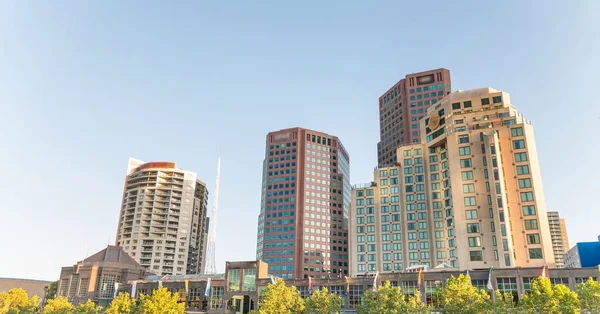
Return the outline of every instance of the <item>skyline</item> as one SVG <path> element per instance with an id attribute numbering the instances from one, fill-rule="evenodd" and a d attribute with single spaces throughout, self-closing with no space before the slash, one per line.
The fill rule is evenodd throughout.
<path id="1" fill-rule="evenodd" d="M 108 237 L 114 244 L 127 158 L 176 162 L 179 167 L 195 172 L 212 192 L 218 150 L 223 158 L 216 268 L 220 272 L 226 260 L 251 260 L 255 257 L 256 222 L 260 207 L 260 189 L 264 141 L 267 132 L 299 126 L 338 136 L 350 154 L 351 184 L 368 182 L 377 163 L 378 121 L 378 97 L 407 74 L 442 67 L 451 70 L 453 90 L 492 87 L 510 93 L 514 102 L 534 124 L 548 211 L 558 211 L 567 220 L 570 243 L 593 241 L 600 231 L 587 228 L 588 222 L 600 218 L 593 196 L 595 176 L 599 174 L 594 161 L 600 150 L 586 137 L 597 132 L 600 110 L 593 102 L 594 79 L 600 68 L 600 45 L 594 32 L 600 25 L 592 16 L 600 4 L 588 0 L 570 4 L 551 2 L 538 6 L 515 1 L 502 5 L 478 4 L 476 13 L 445 2 L 436 7 L 445 14 L 431 12 L 430 7 L 411 7 L 423 14 L 412 15 L 409 6 L 390 5 L 387 11 L 376 5 L 339 6 L 318 4 L 320 10 L 311 10 L 311 4 L 274 4 L 268 8 L 240 3 L 234 8 L 187 2 L 179 6 L 151 5 L 131 15 L 143 2 L 120 3 L 107 7 L 69 1 L 57 4 L 0 3 L 0 35 L 5 47 L 0 53 L 0 129 L 4 154 L 0 154 L 4 179 L 0 186 L 3 204 L 0 208 L 4 220 L 17 223 L 3 224 L 1 252 L 0 276 L 55 280 L 61 267 L 106 247 Z M 404 34 L 423 50 L 403 50 L 403 39 L 392 40 L 397 33 L 397 19 L 413 25 L 417 34 Z M 94 226 L 79 225 L 75 217 L 94 217 Z M 229 236 L 227 231 L 240 227 L 244 237 Z M 172 145 L 167 151 L 160 142 Z M 301 106 L 304 110 L 285 110 Z"/>

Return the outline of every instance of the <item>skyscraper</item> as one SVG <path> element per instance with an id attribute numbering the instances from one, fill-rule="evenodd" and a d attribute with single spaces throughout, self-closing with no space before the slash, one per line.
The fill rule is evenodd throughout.
<path id="1" fill-rule="evenodd" d="M 150 272 L 162 275 L 200 274 L 204 269 L 206 244 L 206 218 L 208 194 L 205 183 L 197 179 L 197 175 L 192 172 L 176 168 L 176 164 L 169 162 L 144 162 L 130 157 L 125 183 L 116 240 L 116 244 Z"/>
<path id="2" fill-rule="evenodd" d="M 570 249 L 566 227 L 566 223 L 564 218 L 560 218 L 559 212 L 553 211 L 548 213 L 548 221 L 551 235 L 554 254 L 555 258 L 556 266 L 561 268 L 565 266 L 563 257 Z"/>
<path id="3" fill-rule="evenodd" d="M 450 70 L 441 68 L 418 73 L 409 74 L 394 85 L 379 98 L 380 128 L 380 141 L 377 146 L 378 154 L 378 163 L 380 167 L 392 165 L 396 162 L 396 149 L 401 145 L 420 142 L 420 133 L 419 120 L 423 118 L 430 106 L 437 103 L 445 96 L 451 92 Z"/>
<path id="4" fill-rule="evenodd" d="M 269 133 L 266 139 L 265 157 L 263 165 L 261 208 L 258 221 L 257 258 L 269 263 L 269 273 L 284 278 L 324 278 L 341 276 L 347 274 L 348 263 L 347 240 L 347 218 L 350 199 L 349 156 L 338 138 L 321 132 L 299 128 L 291 128 Z"/>
<path id="5" fill-rule="evenodd" d="M 353 189 L 349 229 L 351 275 L 374 271 L 391 271 L 421 265 L 432 267 L 445 263 L 462 270 L 488 268 L 530 267 L 555 266 L 551 239 L 532 124 L 512 106 L 507 93 L 487 88 L 452 93 L 428 109 L 426 116 L 420 121 L 421 143 L 403 145 L 397 149 L 397 163 L 390 167 L 382 167 L 375 170 L 374 181 Z"/>

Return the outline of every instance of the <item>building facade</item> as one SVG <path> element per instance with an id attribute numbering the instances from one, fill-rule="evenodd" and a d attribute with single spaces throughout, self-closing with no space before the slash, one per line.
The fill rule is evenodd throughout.
<path id="1" fill-rule="evenodd" d="M 116 246 L 109 246 L 78 263 L 72 266 L 62 267 L 57 288 L 57 295 L 68 298 L 70 302 L 76 305 L 80 303 L 85 303 L 89 299 L 101 306 L 106 307 L 114 297 L 114 293 L 118 286 L 132 280 L 136 280 L 145 278 L 150 274 L 139 264 L 120 248 Z"/>
<path id="2" fill-rule="evenodd" d="M 356 275 L 375 271 L 390 272 L 420 265 L 431 267 L 445 263 L 460 270 L 495 268 L 555 266 L 554 257 L 532 125 L 512 106 L 507 93 L 488 88 L 467 91 L 458 91 L 447 96 L 429 109 L 425 118 L 420 121 L 421 143 L 401 146 L 397 151 L 397 163 L 390 167 L 375 169 L 374 182 L 356 187 L 352 192 L 349 231 L 351 274 Z"/>
<path id="3" fill-rule="evenodd" d="M 600 263 L 600 242 L 579 242 L 575 246 L 565 253 L 564 258 L 564 267 L 569 268 L 592 267 L 597 267 Z"/>
<path id="4" fill-rule="evenodd" d="M 130 158 L 125 183 L 116 240 L 116 244 L 149 271 L 157 274 L 172 275 L 195 274 L 203 272 L 205 263 L 207 219 L 207 207 L 208 193 L 205 183 L 197 179 L 197 175 L 192 172 L 176 168 L 176 164 L 169 162 L 145 162 Z"/>
<path id="5" fill-rule="evenodd" d="M 185 303 L 186 313 L 207 313 L 211 314 L 224 313 L 246 314 L 258 308 L 258 301 L 263 291 L 272 281 L 266 273 L 267 265 L 258 261 L 228 262 L 223 275 L 154 276 L 119 286 L 119 292 L 127 292 L 138 298 L 142 294 L 149 294 L 160 285 L 180 294 L 180 302 Z M 444 270 L 423 272 L 420 283 L 416 272 L 401 272 L 381 274 L 376 277 L 370 276 L 338 278 L 312 279 L 310 288 L 308 279 L 286 279 L 285 283 L 298 289 L 302 298 L 310 297 L 311 292 L 324 287 L 342 298 L 342 313 L 356 313 L 356 309 L 363 302 L 364 292 L 372 290 L 374 282 L 378 287 L 388 280 L 392 286 L 399 286 L 404 295 L 413 295 L 420 290 L 422 301 L 431 304 L 435 302 L 436 292 L 450 276 L 457 277 L 465 272 Z M 508 268 L 494 270 L 491 283 L 495 291 L 512 294 L 515 301 L 531 290 L 531 282 L 542 274 L 542 268 Z M 581 269 L 548 269 L 546 274 L 553 284 L 563 284 L 572 290 L 590 278 L 598 279 L 598 271 L 595 267 Z M 473 285 L 492 294 L 487 288 L 489 276 L 488 270 L 474 270 L 469 273 Z M 210 277 L 210 289 L 206 289 Z"/>
<path id="6" fill-rule="evenodd" d="M 451 92 L 450 71 L 442 68 L 428 71 L 410 74 L 395 84 L 379 98 L 380 134 L 380 141 L 377 146 L 378 152 L 378 163 L 380 167 L 394 164 L 396 160 L 396 148 L 401 145 L 420 142 L 420 132 L 419 121 L 427 114 L 427 108 L 437 103 L 445 96 Z"/>
<path id="7" fill-rule="evenodd" d="M 24 289 L 27 293 L 28 297 L 38 296 L 40 300 L 44 301 L 46 294 L 46 288 L 49 288 L 52 282 L 48 281 L 28 279 L 18 278 L 4 278 L 0 277 L 0 292 L 7 292 L 12 289 L 16 288 L 20 288 Z"/>
<path id="8" fill-rule="evenodd" d="M 269 272 L 284 279 L 313 277 L 318 278 L 347 275 L 348 262 L 347 241 L 347 218 L 350 201 L 349 155 L 338 138 L 324 133 L 300 128 L 292 128 L 268 133 L 266 140 L 265 158 L 263 164 L 261 208 L 258 221 L 257 258 L 269 264 Z"/>
<path id="9" fill-rule="evenodd" d="M 563 256 L 570 248 L 566 226 L 566 222 L 564 218 L 560 218 L 559 213 L 555 211 L 548 211 L 548 219 L 552 242 L 556 266 L 557 267 L 564 267 L 564 261 Z"/>

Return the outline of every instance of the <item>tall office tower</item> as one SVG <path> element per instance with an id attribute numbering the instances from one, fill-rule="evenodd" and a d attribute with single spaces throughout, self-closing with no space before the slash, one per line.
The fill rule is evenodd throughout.
<path id="1" fill-rule="evenodd" d="M 567 253 L 570 249 L 566 227 L 566 223 L 564 218 L 560 218 L 559 212 L 553 211 L 548 211 L 548 219 L 552 242 L 556 266 L 561 268 L 565 266 L 563 255 Z"/>
<path id="2" fill-rule="evenodd" d="M 269 273 L 285 279 L 294 278 L 317 278 L 340 277 L 348 274 L 347 229 L 347 221 L 350 199 L 349 156 L 338 138 L 324 133 L 300 128 L 291 128 L 269 133 L 266 139 L 265 157 L 263 165 L 261 208 L 258 221 L 257 258 L 269 263 Z"/>
<path id="3" fill-rule="evenodd" d="M 205 183 L 197 179 L 197 175 L 192 172 L 176 168 L 176 164 L 169 162 L 144 162 L 130 157 L 125 183 L 116 240 L 116 244 L 150 272 L 161 275 L 177 275 L 201 273 L 204 269 L 206 245 L 206 219 L 208 194 Z"/>
<path id="4" fill-rule="evenodd" d="M 380 128 L 380 141 L 377 145 L 378 153 L 378 163 L 380 167 L 392 165 L 396 162 L 396 149 L 401 145 L 420 142 L 420 135 L 419 120 L 423 118 L 430 106 L 437 103 L 445 96 L 451 92 L 450 70 L 441 68 L 418 73 L 410 74 L 394 85 L 379 98 Z"/>
<path id="5" fill-rule="evenodd" d="M 391 167 L 375 169 L 374 182 L 353 189 L 349 231 L 351 275 L 372 271 L 390 271 L 420 265 L 435 267 L 445 263 L 462 270 L 489 268 L 528 267 L 555 266 L 550 233 L 532 125 L 512 106 L 507 93 L 487 88 L 452 93 L 428 109 L 427 115 L 420 122 L 422 143 L 401 146 L 397 151 L 398 163 Z"/>

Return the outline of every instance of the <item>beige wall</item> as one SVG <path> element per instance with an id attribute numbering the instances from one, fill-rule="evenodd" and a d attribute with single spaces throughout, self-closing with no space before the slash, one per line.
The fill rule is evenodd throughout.
<path id="1" fill-rule="evenodd" d="M 0 292 L 8 291 L 14 288 L 20 288 L 24 289 L 27 293 L 29 297 L 36 295 L 42 300 L 45 295 L 44 287 L 48 286 L 52 283 L 48 281 L 43 281 L 23 279 L 4 278 L 0 278 Z"/>

